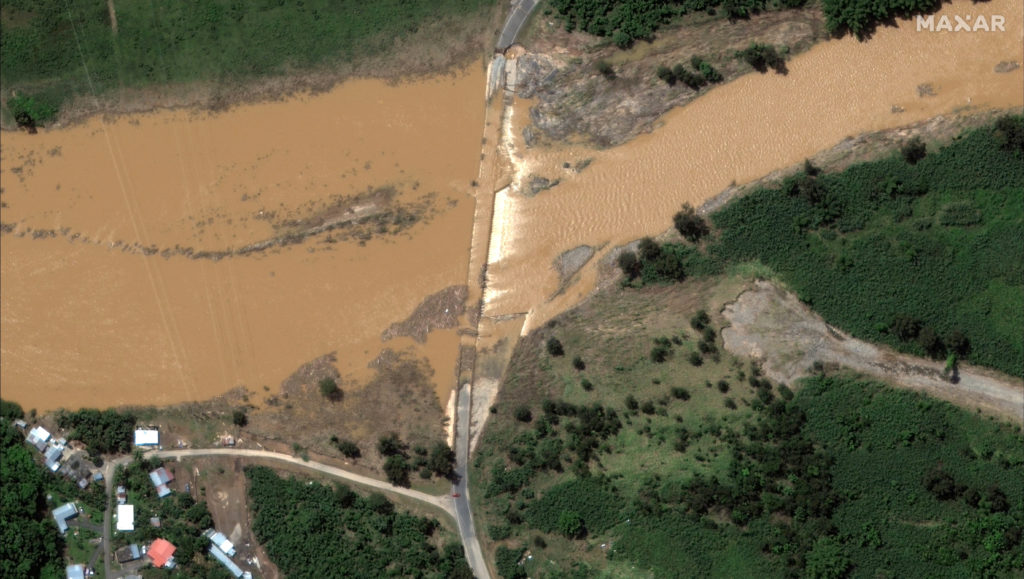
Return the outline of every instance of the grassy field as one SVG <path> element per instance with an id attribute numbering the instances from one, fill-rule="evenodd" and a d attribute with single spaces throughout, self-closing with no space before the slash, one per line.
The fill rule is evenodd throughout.
<path id="1" fill-rule="evenodd" d="M 701 308 L 709 312 L 708 326 L 718 333 L 720 308 L 744 289 L 747 278 L 736 275 L 604 292 L 520 341 L 473 464 L 472 484 L 479 532 L 502 577 L 766 576 L 914 576 L 923 568 L 930 575 L 996 576 L 1021 568 L 1020 529 L 1024 520 L 1024 482 L 1016 475 L 1024 463 L 1020 430 L 919 395 L 841 375 L 816 377 L 788 387 L 762 379 L 757 368 L 722 351 L 705 353 L 699 366 L 692 365 L 689 353 L 709 349 L 690 321 Z M 654 362 L 652 350 L 664 336 L 671 345 L 666 361 Z M 551 354 L 551 337 L 561 344 L 562 355 Z"/>
<path id="2" fill-rule="evenodd" d="M 100 0 L 10 0 L 0 11 L 0 46 L 4 54 L 0 74 L 8 114 L 14 114 L 10 107 L 28 107 L 41 117 L 34 120 L 44 125 L 72 95 L 106 94 L 120 89 L 200 82 L 231 86 L 250 79 L 329 69 L 412 47 L 403 47 L 403 40 L 427 31 L 432 43 L 447 44 L 453 36 L 466 41 L 458 22 L 484 17 L 484 23 L 496 3 L 492 0 L 438 0 L 434 1 L 378 0 L 366 3 L 307 0 L 301 2 L 208 0 L 112 2 L 116 16 L 115 32 L 107 2 Z M 465 46 L 451 46 L 452 54 L 461 54 Z M 403 74 L 423 74 L 422 70 L 408 70 Z"/>

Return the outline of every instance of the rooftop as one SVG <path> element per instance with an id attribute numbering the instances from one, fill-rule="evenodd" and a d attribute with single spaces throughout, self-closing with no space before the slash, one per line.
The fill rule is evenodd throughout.
<path id="1" fill-rule="evenodd" d="M 78 511 L 77 506 L 72 502 L 68 502 L 52 511 L 52 515 L 56 522 L 59 529 L 62 534 L 66 532 L 68 528 L 66 520 L 78 516 Z"/>
<path id="2" fill-rule="evenodd" d="M 134 531 L 134 505 L 124 504 L 117 505 L 116 520 L 117 518 L 116 529 L 119 531 Z"/>
<path id="3" fill-rule="evenodd" d="M 165 539 L 159 538 L 152 543 L 147 552 L 147 556 L 152 560 L 155 567 L 172 566 L 173 554 L 176 550 L 175 546 Z"/>

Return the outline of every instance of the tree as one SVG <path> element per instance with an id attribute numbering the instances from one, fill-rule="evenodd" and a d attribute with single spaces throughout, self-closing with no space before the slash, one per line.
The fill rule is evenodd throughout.
<path id="1" fill-rule="evenodd" d="M 558 519 L 558 529 L 563 535 L 571 539 L 579 538 L 583 535 L 584 531 L 583 521 L 579 514 L 574 511 L 567 510 L 561 512 Z"/>
<path id="2" fill-rule="evenodd" d="M 994 125 L 994 130 L 996 141 L 1002 149 L 1014 152 L 1018 157 L 1024 155 L 1024 117 L 1018 116 L 1006 115 L 999 118 Z"/>
<path id="3" fill-rule="evenodd" d="M 658 363 L 662 363 L 666 361 L 670 353 L 670 349 L 664 345 L 658 344 L 652 348 L 649 355 L 652 362 Z"/>
<path id="4" fill-rule="evenodd" d="M 335 443 L 339 451 L 345 456 L 351 459 L 356 459 L 361 457 L 361 451 L 357 444 L 349 440 L 337 440 Z"/>
<path id="5" fill-rule="evenodd" d="M 925 158 L 927 151 L 926 145 L 919 136 L 915 136 L 900 147 L 900 152 L 904 160 L 909 164 L 913 165 Z"/>
<path id="6" fill-rule="evenodd" d="M 402 442 L 397 433 L 391 432 L 378 439 L 377 449 L 381 456 L 389 456 L 400 455 L 404 456 L 407 446 Z"/>
<path id="7" fill-rule="evenodd" d="M 626 396 L 625 403 L 628 410 L 634 411 L 639 408 L 639 403 L 635 397 L 631 394 Z"/>
<path id="8" fill-rule="evenodd" d="M 838 579 L 844 576 L 850 567 L 851 562 L 842 545 L 837 539 L 831 536 L 823 536 L 818 538 L 810 552 L 807 553 L 805 570 L 808 577 L 826 579 Z"/>
<path id="9" fill-rule="evenodd" d="M 703 365 L 703 358 L 699 351 L 693 351 L 689 354 L 688 359 L 689 363 L 695 367 Z"/>
<path id="10" fill-rule="evenodd" d="M 915 319 L 905 314 L 897 314 L 890 325 L 890 331 L 902 341 L 909 341 L 917 337 L 921 330 L 921 323 Z"/>
<path id="11" fill-rule="evenodd" d="M 779 53 L 774 46 L 760 43 L 752 43 L 745 49 L 734 53 L 735 58 L 743 60 L 759 72 L 764 73 L 770 68 L 781 74 L 786 74 L 786 69 L 785 60 Z"/>
<path id="12" fill-rule="evenodd" d="M 581 381 L 581 386 L 583 390 L 589 392 L 593 390 L 593 383 L 589 380 L 587 378 L 583 378 Z"/>
<path id="13" fill-rule="evenodd" d="M 690 323 L 691 327 L 698 331 L 702 331 L 711 322 L 710 317 L 705 309 L 701 309 L 691 318 Z"/>
<path id="14" fill-rule="evenodd" d="M 627 276 L 629 280 L 633 280 L 640 275 L 642 268 L 642 263 L 637 257 L 636 253 L 630 250 L 623 250 L 618 256 L 616 262 L 621 271 Z"/>
<path id="15" fill-rule="evenodd" d="M 924 326 L 917 337 L 918 343 L 925 351 L 928 355 L 934 359 L 942 358 L 946 352 L 946 348 L 938 334 L 931 326 Z"/>
<path id="16" fill-rule="evenodd" d="M 411 468 L 405 457 L 400 454 L 391 454 L 386 460 L 384 466 L 384 471 L 389 482 L 396 486 L 406 487 L 410 486 L 409 475 Z"/>
<path id="17" fill-rule="evenodd" d="M 247 426 L 247 415 L 245 409 L 234 409 L 232 416 L 232 421 L 236 426 L 243 427 Z"/>
<path id="18" fill-rule="evenodd" d="M 664 65 L 659 65 L 656 71 L 657 77 L 671 86 L 674 85 L 677 80 L 671 68 Z"/>
<path id="19" fill-rule="evenodd" d="M 614 80 L 616 76 L 615 72 L 611 64 L 607 61 L 602 59 L 602 60 L 597 61 L 596 66 L 597 71 L 608 80 Z"/>
<path id="20" fill-rule="evenodd" d="M 957 486 L 952 476 L 941 469 L 934 469 L 927 474 L 924 479 L 924 487 L 939 500 L 951 500 L 957 498 Z"/>
<path id="21" fill-rule="evenodd" d="M 548 354 L 555 357 L 559 357 L 564 355 L 564 349 L 562 343 L 555 337 L 550 337 L 546 343 L 546 347 Z"/>
<path id="22" fill-rule="evenodd" d="M 19 420 L 24 418 L 24 412 L 21 406 L 15 402 L 0 399 L 0 417 L 9 421 Z"/>
<path id="23" fill-rule="evenodd" d="M 661 254 L 661 247 L 655 240 L 650 237 L 643 237 L 640 241 L 638 246 L 640 257 L 643 261 L 652 261 L 657 259 Z"/>
<path id="24" fill-rule="evenodd" d="M 528 423 L 532 421 L 532 413 L 528 407 L 524 405 L 519 405 L 516 409 L 514 413 L 515 419 L 521 422 Z"/>
<path id="25" fill-rule="evenodd" d="M 585 369 L 586 365 L 583 359 L 579 356 L 575 356 L 572 362 L 573 366 L 576 370 L 581 371 Z"/>
<path id="26" fill-rule="evenodd" d="M 702 238 L 709 233 L 709 228 L 705 220 L 697 214 L 695 209 L 688 203 L 683 206 L 681 211 L 677 212 L 673 217 L 673 222 L 676 229 L 683 237 L 692 243 L 696 243 Z"/>
<path id="27" fill-rule="evenodd" d="M 438 440 L 433 446 L 428 459 L 427 466 L 437 475 L 443 477 L 450 477 L 453 473 L 456 460 L 456 455 L 449 445 L 444 442 Z"/>
<path id="28" fill-rule="evenodd" d="M 328 399 L 335 400 L 341 397 L 341 391 L 337 384 L 336 379 L 328 377 L 320 380 L 319 383 L 319 389 L 321 394 Z"/>

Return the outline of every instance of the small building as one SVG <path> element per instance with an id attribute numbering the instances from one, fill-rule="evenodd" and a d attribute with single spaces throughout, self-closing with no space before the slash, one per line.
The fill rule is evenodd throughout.
<path id="1" fill-rule="evenodd" d="M 135 446 L 159 446 L 159 431 L 150 429 L 136 429 L 134 435 L 134 442 Z"/>
<path id="2" fill-rule="evenodd" d="M 80 489 L 85 490 L 89 485 L 89 480 L 86 478 L 82 478 L 78 480 L 77 485 Z"/>
<path id="3" fill-rule="evenodd" d="M 101 471 L 97 470 L 92 476 L 92 480 L 95 482 L 103 481 L 104 479 L 103 475 Z"/>
<path id="4" fill-rule="evenodd" d="M 117 501 L 118 505 L 122 505 L 126 503 L 127 498 L 126 489 L 124 486 L 118 486 L 116 489 L 116 493 Z"/>
<path id="5" fill-rule="evenodd" d="M 31 429 L 26 439 L 28 443 L 34 446 L 41 452 L 45 452 L 47 444 L 51 436 L 49 432 L 41 426 L 37 426 Z"/>
<path id="6" fill-rule="evenodd" d="M 173 475 L 168 472 L 165 467 L 161 467 L 149 473 L 153 484 L 156 488 L 158 497 L 162 498 L 170 494 L 171 492 L 167 484 L 175 479 Z"/>
<path id="7" fill-rule="evenodd" d="M 118 549 L 115 553 L 115 557 L 118 563 L 124 563 L 140 559 L 142 555 L 139 546 L 136 544 L 132 544 Z"/>
<path id="8" fill-rule="evenodd" d="M 60 469 L 62 456 L 62 449 L 56 446 L 52 446 L 47 448 L 43 451 L 44 455 L 44 461 L 47 468 L 52 472 L 56 472 Z"/>
<path id="9" fill-rule="evenodd" d="M 149 521 L 150 525 L 157 528 L 161 527 L 161 521 L 159 517 L 151 517 Z"/>
<path id="10" fill-rule="evenodd" d="M 74 565 L 70 565 L 66 567 L 66 575 L 67 579 L 85 579 L 86 575 L 86 568 L 84 564 L 76 564 Z"/>
<path id="11" fill-rule="evenodd" d="M 66 533 L 68 527 L 67 520 L 73 518 L 77 517 L 79 513 L 76 504 L 73 502 L 69 502 L 52 511 L 52 515 L 56 522 L 59 529 L 62 534 Z"/>
<path id="12" fill-rule="evenodd" d="M 116 531 L 123 531 L 127 532 L 134 531 L 134 505 L 124 504 L 120 504 L 117 506 L 116 517 L 117 520 L 116 525 Z"/>
<path id="13" fill-rule="evenodd" d="M 239 566 L 232 561 L 226 554 L 215 545 L 211 545 L 209 549 L 210 554 L 229 570 L 232 576 L 238 578 L 242 577 L 243 573 Z"/>
<path id="14" fill-rule="evenodd" d="M 237 553 L 232 543 L 224 534 L 213 529 L 209 529 L 203 533 L 208 538 L 210 539 L 211 543 L 227 555 L 227 556 L 232 557 Z"/>
<path id="15" fill-rule="evenodd" d="M 14 421 L 14 425 L 23 431 L 27 428 L 27 424 L 23 419 L 18 419 Z"/>
<path id="16" fill-rule="evenodd" d="M 148 548 L 146 555 L 152 560 L 154 567 L 159 567 L 174 568 L 174 563 L 173 554 L 176 550 L 175 546 L 165 539 L 157 538 Z"/>

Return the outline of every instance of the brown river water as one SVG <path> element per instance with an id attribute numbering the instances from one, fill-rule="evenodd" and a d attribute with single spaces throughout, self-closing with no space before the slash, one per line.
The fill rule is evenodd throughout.
<path id="1" fill-rule="evenodd" d="M 521 129 L 528 121 L 529 102 L 518 101 L 506 126 L 507 152 L 515 169 L 512 187 L 496 196 L 486 313 L 494 317 L 526 313 L 523 334 L 587 296 L 595 288 L 600 251 L 579 274 L 579 280 L 559 295 L 559 275 L 551 265 L 562 252 L 585 244 L 605 251 L 645 235 L 656 235 L 671 227 L 671 217 L 685 201 L 698 206 L 734 183 L 741 184 L 796 163 L 853 135 L 901 126 L 964 109 L 1004 108 L 1024 105 L 1024 82 L 1021 68 L 1006 74 L 993 72 L 999 61 L 1022 61 L 1022 18 L 1019 1 L 1000 0 L 976 4 L 964 1 L 948 4 L 935 16 L 1005 15 L 1006 32 L 917 32 L 914 21 L 900 23 L 899 28 L 880 28 L 868 43 L 846 38 L 822 43 L 788 61 L 788 75 L 750 74 L 714 89 L 688 105 L 666 114 L 660 127 L 622 146 L 601 152 L 583 147 L 525 149 Z M 536 174 L 561 183 L 530 198 L 517 192 L 528 176 Z M 579 173 L 562 167 L 593 158 L 593 162 Z M 918 86 L 931 84 L 933 96 L 919 96 Z M 893 105 L 904 108 L 903 113 L 892 113 Z"/>
<path id="2" fill-rule="evenodd" d="M 382 349 L 381 331 L 410 315 L 424 297 L 452 285 L 465 285 L 474 205 L 470 183 L 478 174 L 485 80 L 478 64 L 456 75 L 394 86 L 371 80 L 350 81 L 331 93 L 235 109 L 219 115 L 175 111 L 92 121 L 79 126 L 32 135 L 5 133 L 2 147 L 3 221 L 18 228 L 2 236 L 2 324 L 0 378 L 4 397 L 40 409 L 204 400 L 239 385 L 272 391 L 302 363 L 335 350 L 342 377 L 367 378 L 367 365 Z M 275 251 L 217 260 L 129 253 L 110 245 L 119 241 L 163 248 L 179 246 L 216 251 L 274 237 L 271 215 L 301 217 L 322 200 L 387 185 L 395 187 L 399 203 L 435 193 L 432 217 L 396 235 L 377 236 L 361 246 L 354 239 L 325 245 L 322 235 Z M 458 349 L 456 330 L 434 331 L 422 346 L 405 337 L 389 341 L 386 346 L 429 358 L 441 398 L 446 401 Z M 71 234 L 41 239 L 16 234 L 26 230 L 66 229 Z"/>
<path id="3" fill-rule="evenodd" d="M 915 33 L 913 23 L 879 31 L 869 43 L 846 39 L 820 45 L 790 61 L 788 76 L 748 74 L 665 116 L 663 127 L 607 152 L 577 147 L 526 151 L 519 137 L 530 103 L 517 100 L 506 130 L 511 168 L 481 170 L 484 76 L 477 64 L 453 76 L 395 85 L 365 80 L 347 82 L 329 93 L 235 109 L 216 115 L 175 111 L 102 120 L 34 135 L 5 133 L 0 154 L 3 223 L 16 226 L 0 238 L 0 383 L 4 397 L 38 409 L 202 400 L 240 385 L 272 391 L 302 363 L 336 350 L 340 372 L 351 381 L 368 377 L 367 364 L 386 346 L 429 358 L 440 401 L 448 400 L 460 340 L 453 329 L 432 332 L 424 345 L 403 337 L 382 344 L 380 332 L 408 316 L 427 295 L 467 281 L 474 214 L 473 178 L 484 188 L 506 171 L 518 178 L 533 173 L 562 180 L 558 186 L 529 199 L 512 190 L 496 196 L 489 256 L 486 315 L 527 314 L 523 332 L 572 305 L 593 291 L 599 254 L 564 293 L 554 298 L 559 281 L 551 262 L 563 251 L 585 244 L 605 248 L 664 230 L 682 201 L 699 204 L 734 182 L 742 183 L 802 159 L 850 135 L 902 125 L 963 108 L 1021 106 L 1022 70 L 996 75 L 992 68 L 1001 60 L 1021 60 L 1021 16 L 1011 0 L 982 3 L 956 2 L 940 14 L 1005 14 L 1006 33 Z M 431 216 L 397 234 L 326 244 L 320 235 L 297 245 L 217 261 L 125 251 L 119 244 L 221 251 L 274 237 L 276 220 L 307 217 L 329 199 L 393 185 L 399 202 L 416 203 L 433 192 Z M 591 166 L 577 174 L 563 171 L 562 164 L 593 158 Z M 31 231 L 64 229 L 53 238 L 34 239 Z M 930 82 L 936 95 L 919 98 L 917 86 Z"/>

